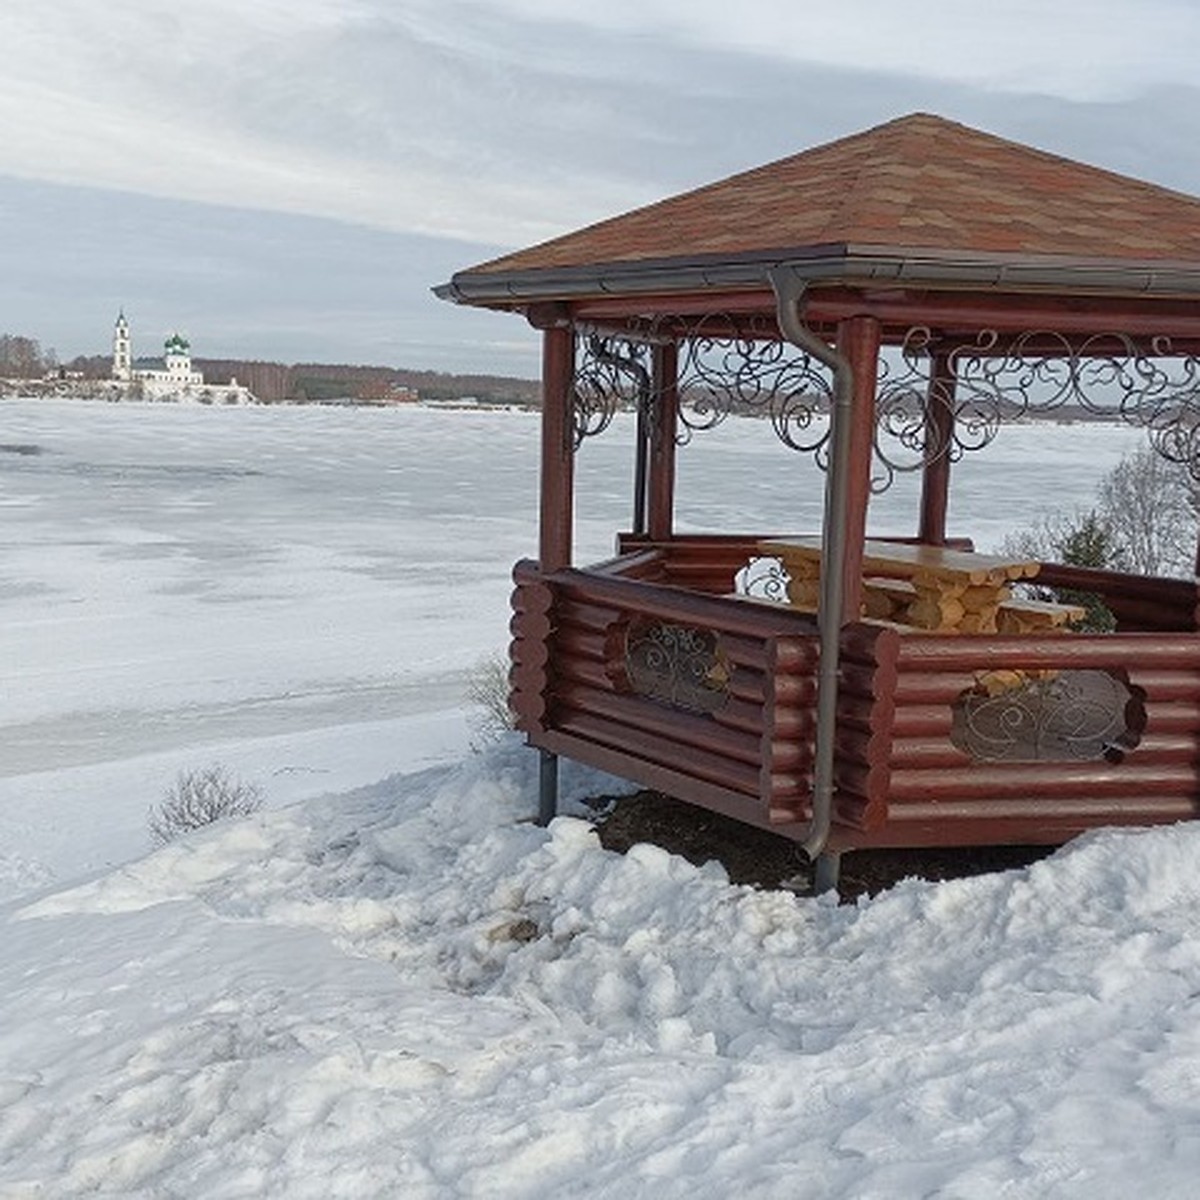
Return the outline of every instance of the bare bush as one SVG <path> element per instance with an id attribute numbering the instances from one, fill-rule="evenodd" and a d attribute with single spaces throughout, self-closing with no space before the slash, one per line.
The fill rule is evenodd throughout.
<path id="1" fill-rule="evenodd" d="M 1063 561 L 1062 555 L 1074 532 L 1086 522 L 1094 520 L 1097 514 L 1080 509 L 1068 513 L 1060 511 L 1040 514 L 1034 522 L 1022 529 L 1007 534 L 1001 545 L 1001 553 L 1012 557 L 1043 561 Z M 1097 565 L 1111 565 L 1107 563 Z"/>
<path id="2" fill-rule="evenodd" d="M 514 728 L 514 717 L 508 705 L 510 688 L 508 675 L 509 665 L 506 657 L 496 652 L 478 663 L 467 685 L 467 698 L 477 708 L 471 719 L 474 749 L 479 749 L 498 740 L 505 732 Z"/>
<path id="3" fill-rule="evenodd" d="M 1192 576 L 1195 550 L 1196 495 L 1188 474 L 1180 465 L 1169 461 L 1149 447 L 1143 447 L 1123 459 L 1101 482 L 1098 494 L 1101 510 L 1118 549 L 1118 563 L 1121 568 L 1138 574 L 1188 577 Z"/>
<path id="4" fill-rule="evenodd" d="M 1086 511 L 1078 510 L 1073 515 L 1055 514 L 1044 516 L 1034 525 L 1005 539 L 1003 549 L 1005 553 L 1019 557 L 1058 562 L 1082 567 L 1117 569 L 1124 565 L 1111 522 L 1097 510 Z M 1117 627 L 1114 615 L 1098 594 L 1074 589 L 1048 587 L 1036 584 L 1018 585 L 1018 594 L 1037 599 L 1082 606 L 1086 612 L 1081 621 L 1072 622 L 1071 628 L 1083 632 L 1111 632 Z"/>
<path id="5" fill-rule="evenodd" d="M 1004 539 L 1004 552 L 1048 561 L 1155 576 L 1191 577 L 1194 569 L 1196 523 L 1200 512 L 1200 491 L 1181 466 L 1167 460 L 1147 445 L 1124 457 L 1099 483 L 1093 510 L 1043 515 L 1035 524 Z M 1046 597 L 1085 605 L 1090 610 L 1086 628 L 1112 628 L 1101 611 L 1091 612 L 1098 602 L 1095 597 L 1042 589 Z"/>
<path id="6" fill-rule="evenodd" d="M 207 767 L 180 772 L 175 782 L 165 793 L 160 803 L 149 810 L 147 820 L 150 836 L 155 845 L 164 845 L 185 833 L 228 817 L 245 817 L 262 809 L 265 800 L 259 785 L 239 780 L 218 763 Z"/>

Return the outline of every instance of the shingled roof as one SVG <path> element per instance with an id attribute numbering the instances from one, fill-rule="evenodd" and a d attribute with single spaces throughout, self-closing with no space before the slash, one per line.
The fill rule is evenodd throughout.
<path id="1" fill-rule="evenodd" d="M 910 115 L 471 268 L 437 291 L 444 297 L 479 303 L 514 297 L 620 290 L 623 278 L 637 291 L 671 275 L 670 267 L 755 266 L 759 280 L 765 263 L 804 259 L 861 259 L 880 254 L 939 262 L 1043 263 L 1048 259 L 1102 266 L 1162 268 L 1200 278 L 1200 199 L 1015 143 L 930 114 Z"/>

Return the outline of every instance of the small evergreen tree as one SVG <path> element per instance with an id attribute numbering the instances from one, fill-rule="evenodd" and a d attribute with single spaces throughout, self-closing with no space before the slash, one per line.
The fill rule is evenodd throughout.
<path id="1" fill-rule="evenodd" d="M 1076 518 L 1075 522 L 1064 530 L 1058 548 L 1059 557 L 1064 564 L 1090 568 L 1112 568 L 1119 565 L 1121 557 L 1111 523 L 1094 509 Z M 1078 630 L 1092 632 L 1110 632 L 1116 629 L 1116 618 L 1097 593 L 1068 589 L 1052 589 L 1055 593 L 1056 602 L 1081 605 L 1085 610 L 1085 617 L 1072 625 Z"/>
<path id="2" fill-rule="evenodd" d="M 1097 509 L 1087 511 L 1079 510 L 1069 515 L 1060 513 L 1042 517 L 1035 525 L 1006 538 L 1003 544 L 1004 552 L 1016 556 L 1088 568 L 1119 569 L 1121 565 L 1120 553 L 1110 524 Z M 1035 584 L 1021 585 L 1024 593 L 1034 598 L 1058 603 L 1079 605 L 1085 609 L 1085 616 L 1070 627 L 1084 632 L 1109 632 L 1116 628 L 1115 618 L 1100 596 L 1092 592 Z"/>
<path id="3" fill-rule="evenodd" d="M 1119 561 L 1120 556 L 1111 524 L 1094 509 L 1079 517 L 1075 523 L 1065 529 L 1058 550 L 1064 563 L 1077 566 L 1096 568 L 1110 568 Z"/>

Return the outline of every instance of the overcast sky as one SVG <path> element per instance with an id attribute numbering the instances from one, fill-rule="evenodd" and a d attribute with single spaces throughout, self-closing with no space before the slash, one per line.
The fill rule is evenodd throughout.
<path id="1" fill-rule="evenodd" d="M 464 266 L 918 109 L 1190 192 L 1200 193 L 1200 90 L 1193 81 L 1200 44 L 1199 0 L 925 0 L 919 7 L 886 0 L 848 0 L 820 6 L 799 0 L 602 0 L 188 0 L 1 0 L 0 16 L 0 331 L 28 333 L 67 356 L 107 351 L 115 311 L 124 305 L 139 353 L 153 353 L 174 327 L 189 334 L 196 354 L 537 374 L 536 340 L 520 318 L 462 310 L 434 299 L 428 289 Z"/>

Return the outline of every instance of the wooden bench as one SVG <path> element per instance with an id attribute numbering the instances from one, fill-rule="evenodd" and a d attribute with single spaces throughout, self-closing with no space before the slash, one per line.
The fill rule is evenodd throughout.
<path id="1" fill-rule="evenodd" d="M 863 579 L 863 599 L 865 616 L 872 619 L 903 624 L 910 624 L 906 620 L 909 608 L 917 598 L 918 593 L 913 583 L 906 579 L 882 577 L 868 577 Z"/>
<path id="2" fill-rule="evenodd" d="M 893 620 L 900 616 L 904 624 L 925 630 L 950 633 L 996 633 L 998 604 L 1010 598 L 1010 583 L 1035 576 L 1041 564 L 1026 559 L 984 555 L 943 546 L 867 539 L 863 544 L 864 601 L 868 615 Z M 764 540 L 757 545 L 762 554 L 780 559 L 790 576 L 789 595 L 792 604 L 806 609 L 816 605 L 819 599 L 822 538 L 810 536 Z M 909 599 L 906 591 L 883 585 L 882 580 L 899 580 L 910 585 L 916 594 Z M 868 597 L 868 580 L 875 595 Z"/>
<path id="3" fill-rule="evenodd" d="M 1047 632 L 1055 630 L 1064 631 L 1069 623 L 1082 620 L 1086 614 L 1085 608 L 1079 605 L 1020 598 L 1009 598 L 998 605 L 997 628 L 999 633 L 1018 633 Z"/>

